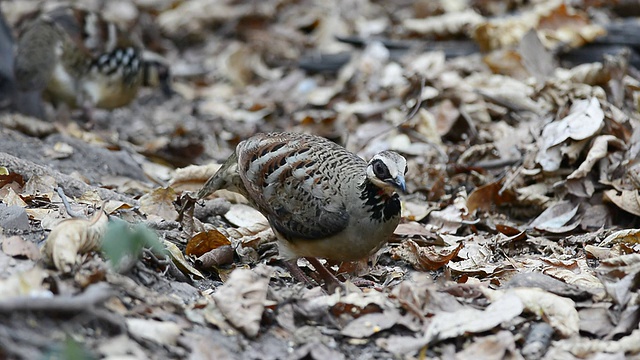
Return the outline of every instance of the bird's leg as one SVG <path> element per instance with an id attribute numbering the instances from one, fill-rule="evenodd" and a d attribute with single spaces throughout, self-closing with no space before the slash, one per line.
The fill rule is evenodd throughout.
<path id="1" fill-rule="evenodd" d="M 297 264 L 297 260 L 293 259 L 295 260 L 284 260 L 285 265 L 293 277 L 299 282 L 313 286 L 317 286 L 317 284 L 313 282 L 314 281 L 307 277 Z"/>
<path id="2" fill-rule="evenodd" d="M 342 282 L 323 265 L 317 258 L 313 257 L 304 257 L 315 269 L 320 276 L 324 280 L 327 290 L 332 293 L 338 288 L 343 288 Z"/>

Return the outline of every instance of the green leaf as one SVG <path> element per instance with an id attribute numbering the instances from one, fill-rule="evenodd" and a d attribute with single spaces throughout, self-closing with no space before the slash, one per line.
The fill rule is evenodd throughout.
<path id="1" fill-rule="evenodd" d="M 120 269 L 123 264 L 140 258 L 143 248 L 147 248 L 157 254 L 165 253 L 164 245 L 160 242 L 155 231 L 140 223 L 133 226 L 120 219 L 114 218 L 109 223 L 102 246 L 102 250 L 105 256 L 111 263 L 114 269 Z"/>

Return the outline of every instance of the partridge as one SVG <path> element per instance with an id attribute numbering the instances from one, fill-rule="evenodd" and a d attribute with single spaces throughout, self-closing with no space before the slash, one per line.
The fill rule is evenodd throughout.
<path id="1" fill-rule="evenodd" d="M 234 153 L 208 181 L 198 193 L 198 198 L 201 199 L 219 189 L 225 189 L 239 193 L 246 197 L 255 208 L 265 215 L 278 240 L 280 255 L 289 260 L 305 257 L 317 268 L 319 263 L 317 257 L 340 261 L 358 260 L 366 257 L 379 249 L 388 239 L 399 223 L 401 207 L 397 190 L 405 190 L 406 159 L 394 151 L 384 151 L 375 155 L 368 163 L 344 148 L 322 137 L 298 133 L 270 133 L 256 135 L 238 144 Z M 322 273 L 325 268 L 316 270 Z"/>
<path id="2" fill-rule="evenodd" d="M 73 107 L 112 109 L 126 105 L 134 99 L 139 87 L 143 85 L 161 86 L 164 92 L 170 92 L 168 67 L 159 56 L 144 51 L 141 46 L 111 23 L 95 13 L 72 7 L 60 7 L 39 16 L 25 29 L 19 39 L 14 72 L 19 89 L 25 91 L 33 90 L 44 91 L 44 95 L 53 103 L 66 103 Z"/>

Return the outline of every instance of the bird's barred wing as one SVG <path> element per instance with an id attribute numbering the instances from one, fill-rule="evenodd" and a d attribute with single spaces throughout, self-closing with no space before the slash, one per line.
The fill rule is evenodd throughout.
<path id="1" fill-rule="evenodd" d="M 315 239 L 324 238 L 338 233 L 347 227 L 349 220 L 349 214 L 343 199 L 338 192 L 340 187 L 335 185 L 328 170 L 326 157 L 330 155 L 335 158 L 335 151 L 349 154 L 346 150 L 327 140 L 306 135 L 281 133 L 255 136 L 239 145 L 237 149 L 239 172 L 249 195 L 259 210 L 265 214 L 274 228 L 286 238 L 295 239 Z"/>

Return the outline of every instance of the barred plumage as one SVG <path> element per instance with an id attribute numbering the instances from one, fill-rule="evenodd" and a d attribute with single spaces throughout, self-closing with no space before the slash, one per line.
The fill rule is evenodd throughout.
<path id="1" fill-rule="evenodd" d="M 99 14 L 72 7 L 60 7 L 40 15 L 26 28 L 19 38 L 15 66 L 15 73 L 18 86 L 21 90 L 30 91 L 35 90 L 44 91 L 47 98 L 54 103 L 64 102 L 74 107 L 84 106 L 111 109 L 126 105 L 135 98 L 138 88 L 143 85 L 161 86 L 165 92 L 169 92 L 169 67 L 155 56 L 149 61 L 141 45 L 118 29 L 116 25 L 105 20 Z"/>
<path id="2" fill-rule="evenodd" d="M 266 216 L 279 240 L 281 256 L 290 259 L 301 257 L 320 257 L 340 261 L 361 259 L 380 248 L 386 241 L 398 224 L 400 216 L 400 203 L 396 189 L 404 189 L 405 159 L 395 152 L 387 151 L 377 154 L 369 163 L 342 147 L 326 139 L 311 135 L 295 133 L 272 133 L 256 135 L 240 143 L 234 153 L 197 194 L 200 199 L 215 191 L 224 188 L 241 193 L 261 212 Z"/>

